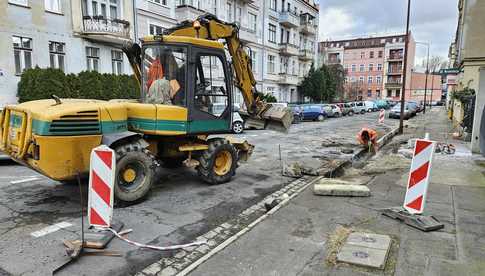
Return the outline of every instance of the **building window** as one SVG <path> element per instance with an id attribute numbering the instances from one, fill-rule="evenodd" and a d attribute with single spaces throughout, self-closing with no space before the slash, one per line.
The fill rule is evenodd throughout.
<path id="1" fill-rule="evenodd" d="M 227 21 L 231 22 L 233 21 L 232 10 L 232 5 L 231 3 L 227 3 Z"/>
<path id="2" fill-rule="evenodd" d="M 373 82 L 373 78 L 374 77 L 370 76 L 368 78 L 368 84 L 372 84 Z"/>
<path id="3" fill-rule="evenodd" d="M 363 84 L 364 82 L 364 77 L 362 76 L 360 77 L 359 78 L 359 83 Z"/>
<path id="4" fill-rule="evenodd" d="M 386 92 L 387 96 L 388 97 L 392 97 L 392 90 L 387 90 L 387 94 Z"/>
<path id="5" fill-rule="evenodd" d="M 362 64 L 360 66 L 360 72 L 364 72 L 365 70 L 365 66 L 366 65 Z"/>
<path id="6" fill-rule="evenodd" d="M 382 71 L 382 64 L 378 64 L 377 67 L 377 71 Z"/>
<path id="7" fill-rule="evenodd" d="M 86 47 L 87 68 L 88 71 L 98 71 L 99 73 L 99 48 L 91 47 Z"/>
<path id="8" fill-rule="evenodd" d="M 121 51 L 113 50 L 111 51 L 112 59 L 112 70 L 113 74 L 119 75 L 123 74 L 123 52 Z"/>
<path id="9" fill-rule="evenodd" d="M 369 56 L 369 58 L 374 58 L 374 51 L 370 51 Z"/>
<path id="10" fill-rule="evenodd" d="M 14 4 L 16 4 L 24 6 L 28 6 L 28 0 L 10 0 L 7 2 Z"/>
<path id="11" fill-rule="evenodd" d="M 378 54 L 378 58 L 382 58 L 383 56 L 383 51 L 379 51 Z"/>
<path id="12" fill-rule="evenodd" d="M 167 4 L 167 0 L 149 0 L 149 2 L 151 2 L 159 4 L 166 6 Z"/>
<path id="13" fill-rule="evenodd" d="M 15 70 L 15 75 L 19 75 L 26 69 L 32 68 L 32 39 L 24 37 L 16 36 L 12 36 L 14 52 Z"/>
<path id="14" fill-rule="evenodd" d="M 268 73 L 274 73 L 275 71 L 275 56 L 271 55 L 268 55 Z"/>
<path id="15" fill-rule="evenodd" d="M 352 72 L 356 72 L 356 65 L 354 64 L 351 65 L 351 70 Z"/>
<path id="16" fill-rule="evenodd" d="M 61 13 L 61 9 L 60 0 L 45 0 L 45 10 L 58 13 Z"/>
<path id="17" fill-rule="evenodd" d="M 269 24 L 269 41 L 275 43 L 276 43 L 276 26 L 272 24 Z"/>
<path id="18" fill-rule="evenodd" d="M 367 93 L 367 97 L 372 97 L 372 90 L 370 89 L 368 89 Z"/>
<path id="19" fill-rule="evenodd" d="M 400 97 L 400 90 L 396 90 L 395 95 L 395 97 Z"/>
<path id="20" fill-rule="evenodd" d="M 376 82 L 377 84 L 381 84 L 382 78 L 381 80 L 381 76 L 377 76 L 376 78 Z"/>
<path id="21" fill-rule="evenodd" d="M 65 43 L 57 42 L 50 41 L 49 44 L 50 65 L 51 68 L 61 69 L 59 70 L 65 71 L 64 63 L 65 57 Z"/>
<path id="22" fill-rule="evenodd" d="M 250 51 L 251 64 L 251 68 L 254 73 L 257 73 L 257 52 L 253 50 Z"/>
<path id="23" fill-rule="evenodd" d="M 376 97 L 379 98 L 380 98 L 381 94 L 380 95 L 380 90 L 376 90 Z"/>
<path id="24" fill-rule="evenodd" d="M 360 56 L 362 60 L 363 59 L 365 58 L 365 52 L 361 52 Z"/>
<path id="25" fill-rule="evenodd" d="M 153 24 L 149 24 L 149 34 L 152 35 L 159 35 L 163 33 L 164 29 L 163 27 Z"/>
<path id="26" fill-rule="evenodd" d="M 270 9 L 274 11 L 276 11 L 277 1 L 278 0 L 270 0 Z"/>
<path id="27" fill-rule="evenodd" d="M 249 26 L 250 30 L 253 30 L 251 31 L 256 32 L 257 28 L 257 15 L 252 13 L 249 13 Z"/>
<path id="28" fill-rule="evenodd" d="M 373 71 L 373 65 L 371 62 L 368 66 L 368 69 L 370 72 Z"/>

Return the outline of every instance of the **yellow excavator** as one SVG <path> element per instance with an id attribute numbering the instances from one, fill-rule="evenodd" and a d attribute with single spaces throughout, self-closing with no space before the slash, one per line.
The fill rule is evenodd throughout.
<path id="1" fill-rule="evenodd" d="M 219 136 L 231 132 L 235 88 L 239 89 L 243 96 L 245 109 L 242 113 L 247 125 L 287 130 L 291 124 L 293 117 L 290 109 L 273 106 L 259 99 L 255 89 L 256 82 L 252 72 L 250 59 L 239 39 L 239 27 L 235 24 L 223 22 L 212 15 L 202 15 L 194 21 L 186 21 L 162 34 L 141 39 L 141 46 L 132 43 L 123 47 L 141 88 L 141 99 L 136 101 L 124 100 L 103 101 L 79 99 L 60 99 L 54 95 L 49 99 L 33 101 L 5 107 L 0 118 L 0 149 L 15 160 L 55 180 L 63 181 L 75 179 L 78 174 L 87 174 L 89 170 L 89 159 L 91 150 L 101 144 L 111 147 L 116 153 L 116 171 L 115 196 L 119 201 L 134 202 L 144 198 L 156 180 L 156 168 L 161 165 L 172 166 L 185 164 L 196 169 L 201 179 L 211 184 L 227 183 L 234 175 L 239 162 L 247 161 L 253 150 L 254 146 L 229 136 Z M 227 61 L 226 50 L 231 58 L 231 62 Z M 213 134 L 220 134 L 214 138 Z"/>

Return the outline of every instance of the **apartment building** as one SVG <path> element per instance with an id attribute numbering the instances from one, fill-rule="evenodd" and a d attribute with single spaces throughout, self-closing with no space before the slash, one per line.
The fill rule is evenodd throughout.
<path id="1" fill-rule="evenodd" d="M 0 7 L 0 72 L 0 108 L 6 104 L 16 103 L 17 85 L 23 70 L 37 66 L 41 68 L 51 67 L 60 69 L 67 73 L 76 73 L 87 70 L 94 70 L 102 73 L 131 74 L 131 69 L 120 48 L 125 41 L 132 40 L 134 31 L 133 22 L 133 1 L 127 0 L 0 0 Z"/>
<path id="2" fill-rule="evenodd" d="M 258 91 L 274 95 L 280 102 L 295 102 L 303 100 L 298 93 L 298 85 L 308 71 L 315 58 L 318 27 L 318 7 L 313 0 L 277 0 L 263 1 L 241 0 L 137 0 L 137 36 L 141 37 L 145 35 L 161 33 L 165 29 L 185 20 L 192 20 L 205 13 L 210 13 L 227 22 L 236 22 L 240 27 L 240 36 L 252 59 L 252 68 L 256 78 Z M 241 104 L 242 96 L 237 93 L 235 101 Z"/>
<path id="3" fill-rule="evenodd" d="M 343 66 L 346 73 L 345 84 L 345 89 L 346 93 L 343 97 L 349 100 L 360 100 L 386 98 L 396 100 L 400 98 L 402 91 L 402 81 L 404 61 L 405 35 L 390 35 L 392 36 L 372 37 L 320 42 L 318 52 L 318 63 L 330 65 L 335 64 L 339 64 Z M 406 69 L 409 75 L 414 65 L 415 51 L 415 41 L 410 34 L 408 61 Z M 409 87 L 410 83 L 410 79 L 408 77 L 406 86 Z"/>
<path id="4" fill-rule="evenodd" d="M 412 72 L 410 76 L 410 87 L 406 89 L 406 93 L 405 98 L 407 100 L 415 100 L 413 101 L 424 103 L 425 97 L 425 91 L 426 93 L 426 104 L 429 105 L 436 102 L 441 101 L 443 92 L 442 75 L 438 74 L 428 74 L 427 77 L 425 73 L 417 72 Z"/>
<path id="5" fill-rule="evenodd" d="M 485 27 L 485 18 L 483 15 L 485 12 L 485 1 L 463 0 L 458 0 L 458 6 L 459 18 L 458 18 L 455 41 L 450 45 L 450 59 L 453 63 L 453 68 L 456 68 L 458 72 L 455 89 L 459 91 L 465 88 L 474 89 L 476 94 L 475 104 L 475 108 L 473 116 L 473 127 L 471 135 L 471 148 L 473 152 L 485 154 L 485 61 Z M 455 102 L 454 116 L 458 113 L 459 103 Z"/>

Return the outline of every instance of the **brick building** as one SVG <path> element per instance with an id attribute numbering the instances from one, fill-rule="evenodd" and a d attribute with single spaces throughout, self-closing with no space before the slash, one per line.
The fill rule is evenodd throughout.
<path id="1" fill-rule="evenodd" d="M 412 72 L 410 79 L 411 85 L 409 89 L 407 87 L 405 98 L 407 100 L 413 100 L 419 102 L 424 102 L 425 88 L 426 87 L 426 103 L 428 104 L 437 102 L 441 100 L 442 94 L 442 79 L 441 75 L 437 74 L 428 74 L 427 86 L 425 87 L 426 81 L 426 73 Z"/>
<path id="2" fill-rule="evenodd" d="M 345 85 L 345 95 L 342 96 L 348 100 L 356 100 L 377 99 L 384 98 L 397 100 L 401 96 L 404 57 L 405 35 L 393 35 L 391 36 L 373 37 L 331 41 L 324 41 L 319 44 L 318 55 L 318 59 L 319 65 L 325 64 L 330 65 L 337 64 L 341 64 L 344 68 L 346 72 Z M 409 75 L 414 65 L 415 51 L 415 42 L 411 34 L 408 49 L 409 49 L 408 62 L 406 69 Z M 409 87 L 410 83 L 409 77 L 406 86 Z"/>

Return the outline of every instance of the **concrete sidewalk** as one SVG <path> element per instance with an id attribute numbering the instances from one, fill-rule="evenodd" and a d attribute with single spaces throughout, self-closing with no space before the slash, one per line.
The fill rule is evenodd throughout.
<path id="1" fill-rule="evenodd" d="M 372 193 L 372 197 L 364 198 L 320 197 L 313 195 L 311 187 L 305 190 L 277 212 L 193 271 L 193 275 L 384 275 L 458 275 L 481 275 L 485 266 L 485 220 L 485 158 L 471 155 L 465 144 L 448 138 L 452 130 L 442 108 L 434 108 L 425 115 L 420 115 L 415 119 L 411 120 L 404 136 L 396 137 L 395 142 L 387 146 L 362 169 L 350 169 L 343 178 L 358 178 L 366 181 Z M 425 233 L 381 215 L 378 209 L 402 205 L 410 160 L 394 153 L 401 142 L 413 137 L 423 137 L 425 132 L 429 132 L 434 141 L 454 143 L 458 151 L 453 155 L 435 154 L 430 185 L 425 213 L 433 215 L 445 224 L 445 228 L 439 231 Z M 393 238 L 393 244 L 385 270 L 376 270 L 343 264 L 335 264 L 328 259 L 329 253 L 334 246 L 329 238 L 340 226 L 353 231 L 358 230 L 389 235 Z"/>

